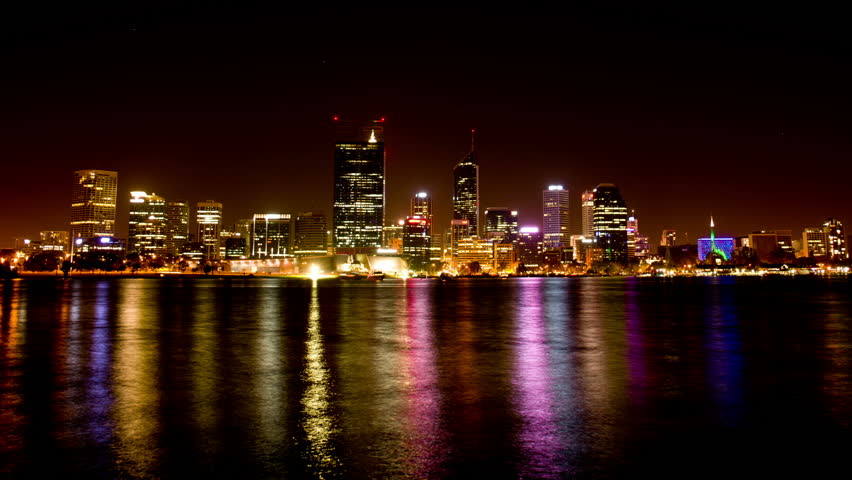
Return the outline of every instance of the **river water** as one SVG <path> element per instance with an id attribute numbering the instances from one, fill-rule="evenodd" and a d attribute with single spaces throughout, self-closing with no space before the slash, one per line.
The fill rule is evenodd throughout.
<path id="1" fill-rule="evenodd" d="M 80 477 L 405 478 L 575 478 L 767 476 L 816 477 L 847 469 L 852 415 L 852 283 L 845 279 L 797 278 L 695 278 L 691 279 L 561 278 L 354 281 L 238 278 L 230 279 L 34 279 L 0 282 L 0 475 L 10 477 L 71 475 Z"/>

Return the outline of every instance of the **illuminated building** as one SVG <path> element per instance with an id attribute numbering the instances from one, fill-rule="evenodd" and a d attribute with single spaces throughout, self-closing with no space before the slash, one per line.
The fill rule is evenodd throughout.
<path id="1" fill-rule="evenodd" d="M 117 172 L 100 170 L 81 170 L 75 172 L 72 196 L 70 231 L 72 239 L 81 238 L 85 240 L 93 237 L 110 236 L 115 234 L 116 207 L 117 195 Z"/>
<path id="2" fill-rule="evenodd" d="M 486 209 L 484 213 L 485 225 L 485 237 L 492 240 L 510 237 L 518 233 L 518 211 L 500 207 L 491 207 Z"/>
<path id="3" fill-rule="evenodd" d="M 419 216 L 432 222 L 433 218 L 432 198 L 425 192 L 419 192 L 411 199 L 410 216 Z"/>
<path id="4" fill-rule="evenodd" d="M 676 230 L 663 230 L 662 232 L 660 244 L 661 247 L 673 247 L 677 245 L 677 235 Z"/>
<path id="5" fill-rule="evenodd" d="M 821 228 L 805 228 L 802 241 L 805 257 L 823 257 L 827 255 L 827 244 L 825 231 Z"/>
<path id="6" fill-rule="evenodd" d="M 240 219 L 233 225 L 232 230 L 239 234 L 240 238 L 245 239 L 245 250 L 243 255 L 246 259 L 251 255 L 250 244 L 250 240 L 253 227 L 253 219 L 245 218 L 244 219 Z"/>
<path id="7" fill-rule="evenodd" d="M 844 228 L 841 222 L 830 217 L 823 225 L 823 230 L 825 234 L 827 255 L 831 260 L 844 260 L 848 258 L 848 253 L 844 231 Z"/>
<path id="8" fill-rule="evenodd" d="M 427 235 L 429 238 L 429 262 L 440 262 L 441 252 L 441 248 L 440 241 L 436 241 L 439 236 L 435 235 L 433 231 L 434 219 L 433 214 L 432 199 L 427 192 L 419 192 L 411 199 L 410 216 L 419 216 L 428 220 L 428 230 Z"/>
<path id="9" fill-rule="evenodd" d="M 498 272 L 507 272 L 513 270 L 515 263 L 517 262 L 516 247 L 514 242 L 497 241 L 493 243 L 493 268 Z"/>
<path id="10" fill-rule="evenodd" d="M 118 258 L 123 257 L 126 251 L 126 244 L 123 240 L 108 236 L 101 236 L 87 239 L 75 246 L 75 253 L 82 255 L 88 254 L 88 258 L 96 258 L 98 255 L 113 254 Z"/>
<path id="11" fill-rule="evenodd" d="M 297 215 L 295 224 L 294 247 L 294 255 L 299 257 L 308 256 L 317 256 L 326 255 L 328 250 L 327 239 L 327 218 L 323 213 L 317 212 L 302 212 Z"/>
<path id="12" fill-rule="evenodd" d="M 795 255 L 795 250 L 793 245 L 792 230 L 775 230 L 774 232 L 776 235 L 776 240 L 780 249 L 786 254 Z"/>
<path id="13" fill-rule="evenodd" d="M 407 217 L 404 222 L 402 233 L 402 253 L 409 261 L 410 270 L 424 270 L 429 268 L 431 252 L 431 223 L 428 218 L 416 215 Z"/>
<path id="14" fill-rule="evenodd" d="M 581 196 L 582 229 L 582 235 L 589 237 L 594 236 L 594 226 L 593 222 L 594 218 L 594 192 L 586 190 Z"/>
<path id="15" fill-rule="evenodd" d="M 68 251 L 69 247 L 69 231 L 41 231 L 40 233 L 41 247 L 43 251 Z"/>
<path id="16" fill-rule="evenodd" d="M 383 242 L 382 247 L 386 249 L 396 250 L 398 252 L 402 251 L 403 231 L 404 220 L 400 220 L 395 224 L 386 225 L 383 229 Z"/>
<path id="17" fill-rule="evenodd" d="M 524 227 L 519 229 L 517 244 L 518 253 L 517 254 L 518 262 L 528 268 L 536 268 L 540 266 L 542 262 L 543 242 L 542 236 L 538 227 Z"/>
<path id="18" fill-rule="evenodd" d="M 335 134 L 333 226 L 333 244 L 338 253 L 368 253 L 382 247 L 385 212 L 385 161 L 383 119 L 357 128 L 352 123 L 340 121 L 335 116 Z"/>
<path id="19" fill-rule="evenodd" d="M 167 225 L 166 244 L 166 249 L 169 254 L 176 255 L 180 252 L 183 244 L 190 241 L 189 236 L 190 210 L 189 203 L 184 200 L 177 200 L 166 203 L 166 221 Z"/>
<path id="20" fill-rule="evenodd" d="M 493 265 L 493 244 L 488 240 L 474 235 L 459 239 L 455 257 L 455 264 L 457 271 L 465 267 L 470 268 L 471 264 L 477 263 L 482 271 L 487 271 L 491 269 Z M 471 273 L 477 273 L 472 270 Z"/>
<path id="21" fill-rule="evenodd" d="M 478 235 L 479 199 L 479 165 L 472 134 L 471 150 L 453 169 L 454 184 L 453 197 L 453 220 L 467 220 L 469 227 L 468 235 Z"/>
<path id="22" fill-rule="evenodd" d="M 164 198 L 153 194 L 149 195 L 143 191 L 131 191 L 129 214 L 128 241 L 128 250 L 142 255 L 162 255 L 167 253 L 167 229 L 166 202 Z"/>
<path id="23" fill-rule="evenodd" d="M 291 214 L 253 214 L 252 231 L 250 239 L 250 257 L 253 259 L 268 259 L 283 258 L 290 253 L 291 221 Z"/>
<path id="24" fill-rule="evenodd" d="M 619 190 L 615 185 L 603 183 L 594 188 L 594 210 L 593 221 L 597 247 L 603 251 L 603 262 L 627 263 L 627 208 Z"/>
<path id="25" fill-rule="evenodd" d="M 219 257 L 220 232 L 222 223 L 222 204 L 213 200 L 207 200 L 202 202 L 197 202 L 196 209 L 196 215 L 197 231 L 196 240 L 203 245 L 203 255 L 209 259 L 215 259 Z"/>
<path id="26" fill-rule="evenodd" d="M 635 235 L 635 257 L 638 259 L 642 259 L 648 256 L 650 252 L 650 248 L 649 237 L 641 235 Z"/>
<path id="27" fill-rule="evenodd" d="M 470 225 L 468 220 L 464 219 L 453 219 L 451 222 L 449 247 L 451 248 L 450 254 L 451 258 L 455 259 L 458 247 L 458 242 L 462 239 L 470 236 Z"/>
<path id="28" fill-rule="evenodd" d="M 247 238 L 243 237 L 237 232 L 231 232 L 231 235 L 224 239 L 224 259 L 231 260 L 246 259 Z"/>
<path id="29" fill-rule="evenodd" d="M 708 238 L 699 238 L 697 243 L 698 257 L 699 261 L 705 261 L 708 255 L 714 255 L 718 260 L 725 261 L 729 261 L 732 257 L 735 246 L 735 239 L 731 237 L 717 238 L 715 235 L 715 226 L 712 215 L 710 221 L 711 236 Z"/>
<path id="30" fill-rule="evenodd" d="M 638 220 L 632 212 L 627 221 L 627 256 L 630 261 L 636 257 L 636 236 L 638 232 Z"/>
<path id="31" fill-rule="evenodd" d="M 569 229 L 569 191 L 561 185 L 552 185 L 542 192 L 543 204 L 543 240 L 546 248 L 552 248 L 568 246 L 570 234 Z"/>
<path id="32" fill-rule="evenodd" d="M 571 243 L 571 247 L 573 251 L 573 259 L 578 262 L 590 265 L 595 262 L 603 260 L 601 250 L 597 246 L 596 241 L 594 236 L 578 235 L 573 235 L 570 237 Z"/>

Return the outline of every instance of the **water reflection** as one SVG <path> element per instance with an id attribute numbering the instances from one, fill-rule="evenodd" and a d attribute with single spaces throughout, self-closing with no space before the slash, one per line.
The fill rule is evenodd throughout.
<path id="1" fill-rule="evenodd" d="M 742 414 L 743 362 L 742 350 L 738 329 L 738 320 L 730 286 L 733 279 L 713 278 L 708 286 L 708 299 L 705 305 L 706 338 L 707 364 L 707 378 L 717 407 L 720 422 L 724 425 L 731 426 L 739 422 Z"/>
<path id="2" fill-rule="evenodd" d="M 160 458 L 159 453 L 160 426 L 159 415 L 160 391 L 158 381 L 158 361 L 159 353 L 154 321 L 159 316 L 160 308 L 155 289 L 145 289 L 146 280 L 127 280 L 115 284 L 120 291 L 118 313 L 116 320 L 120 333 L 116 336 L 115 355 L 113 368 L 115 401 L 113 413 L 116 439 L 115 446 L 119 471 L 125 476 L 146 477 L 157 471 Z"/>
<path id="3" fill-rule="evenodd" d="M 24 357 L 22 347 L 24 343 L 24 333 L 23 324 L 26 319 L 27 307 L 26 298 L 23 292 L 25 283 L 18 281 L 6 281 L 1 283 L 2 293 L 2 305 L 0 305 L 0 451 L 19 453 L 25 445 L 24 436 L 25 416 L 23 412 L 22 379 L 20 374 Z M 14 467 L 13 463 L 0 462 L 0 473 L 8 473 Z"/>
<path id="4" fill-rule="evenodd" d="M 304 418 L 302 424 L 307 440 L 308 469 L 312 474 L 321 478 L 333 475 L 341 465 L 333 449 L 333 438 L 336 428 L 330 412 L 329 393 L 330 373 L 326 362 L 324 342 L 320 324 L 320 307 L 318 297 L 318 289 L 315 282 L 311 290 L 310 305 L 308 319 L 305 360 L 303 380 L 306 384 L 304 394 L 301 401 Z"/>
<path id="5" fill-rule="evenodd" d="M 560 462 L 561 440 L 554 416 L 556 409 L 552 393 L 553 384 L 548 347 L 549 341 L 546 335 L 542 296 L 543 283 L 548 279 L 532 278 L 526 279 L 520 284 L 515 324 L 515 368 L 512 382 L 516 392 L 516 409 L 522 423 L 519 435 L 521 454 L 523 461 L 519 472 L 522 477 L 553 478 L 561 476 Z"/>

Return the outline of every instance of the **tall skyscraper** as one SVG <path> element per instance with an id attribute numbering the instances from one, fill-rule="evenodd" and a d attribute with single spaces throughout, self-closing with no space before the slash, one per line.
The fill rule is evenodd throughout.
<path id="1" fill-rule="evenodd" d="M 453 196 L 453 220 L 467 220 L 469 227 L 469 235 L 478 235 L 479 229 L 479 169 L 478 160 L 473 139 L 474 132 L 472 131 L 471 151 L 453 168 L 454 185 Z"/>
<path id="2" fill-rule="evenodd" d="M 841 222 L 833 218 L 828 218 L 823 225 L 823 231 L 825 232 L 826 240 L 827 254 L 830 259 L 835 261 L 848 259 L 848 254 L 845 235 L 843 226 Z"/>
<path id="3" fill-rule="evenodd" d="M 169 254 L 178 256 L 184 244 L 190 242 L 189 235 L 190 212 L 189 203 L 185 200 L 167 201 L 166 208 L 167 234 L 166 239 L 166 249 Z"/>
<path id="4" fill-rule="evenodd" d="M 406 217 L 403 227 L 402 237 L 403 253 L 409 260 L 409 266 L 411 270 L 419 271 L 428 269 L 430 263 L 431 227 L 429 219 L 418 215 Z"/>
<path id="5" fill-rule="evenodd" d="M 251 258 L 258 259 L 266 259 L 283 258 L 290 252 L 291 222 L 291 214 L 254 214 L 250 242 Z"/>
<path id="6" fill-rule="evenodd" d="M 618 188 L 614 184 L 604 183 L 599 185 L 593 190 L 594 196 L 594 213 L 593 217 L 594 233 L 597 243 L 597 247 L 602 250 L 603 262 L 626 263 L 628 259 L 627 254 L 627 207 Z"/>
<path id="7" fill-rule="evenodd" d="M 632 211 L 627 220 L 627 255 L 629 260 L 635 259 L 636 255 L 636 238 L 638 231 L 638 220 Z"/>
<path id="8" fill-rule="evenodd" d="M 210 259 L 215 259 L 219 258 L 220 234 L 222 223 L 222 204 L 213 200 L 207 200 L 202 202 L 198 202 L 196 211 L 197 231 L 196 242 L 201 243 L 204 256 Z"/>
<path id="9" fill-rule="evenodd" d="M 410 216 L 419 216 L 427 219 L 431 222 L 433 219 L 432 197 L 426 192 L 419 192 L 411 198 Z"/>
<path id="10" fill-rule="evenodd" d="M 299 256 L 322 256 L 327 254 L 327 218 L 323 213 L 317 212 L 302 212 L 297 215 L 295 224 L 294 247 L 294 255 Z"/>
<path id="11" fill-rule="evenodd" d="M 518 235 L 518 211 L 503 207 L 489 207 L 484 211 L 485 223 L 485 238 L 492 240 L 498 240 L 510 236 Z"/>
<path id="12" fill-rule="evenodd" d="M 561 185 L 550 185 L 543 193 L 543 236 L 545 248 L 557 248 L 569 245 L 570 236 L 569 221 L 569 191 Z"/>
<path id="13" fill-rule="evenodd" d="M 352 123 L 342 121 L 335 117 L 334 194 L 333 217 L 333 246 L 341 252 L 356 253 L 360 251 L 369 251 L 382 247 L 384 219 L 385 215 L 385 161 L 383 119 L 371 122 L 366 125 L 356 128 Z"/>
<path id="14" fill-rule="evenodd" d="M 142 255 L 162 255 L 168 252 L 167 244 L 168 230 L 166 206 L 166 202 L 164 198 L 153 193 L 149 195 L 143 191 L 132 191 L 130 200 L 128 238 L 127 248 L 129 252 L 133 252 Z"/>
<path id="15" fill-rule="evenodd" d="M 87 239 L 95 237 L 108 236 L 114 236 L 115 230 L 117 191 L 117 172 L 101 170 L 81 170 L 75 172 L 72 195 L 71 216 L 70 228 L 72 241 L 77 238 Z"/>
<path id="16" fill-rule="evenodd" d="M 594 192 L 586 190 L 581 196 L 582 222 L 582 235 L 589 238 L 594 237 Z"/>

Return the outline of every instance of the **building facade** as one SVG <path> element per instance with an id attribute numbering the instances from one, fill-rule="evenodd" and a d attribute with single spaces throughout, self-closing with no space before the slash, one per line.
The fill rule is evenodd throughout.
<path id="1" fill-rule="evenodd" d="M 841 261 L 848 259 L 848 253 L 844 228 L 841 222 L 833 218 L 828 218 L 823 225 L 823 230 L 825 234 L 827 255 L 832 261 Z"/>
<path id="2" fill-rule="evenodd" d="M 145 255 L 163 255 L 169 252 L 167 243 L 168 233 L 167 208 L 165 199 L 153 193 L 149 195 L 143 191 L 132 191 L 129 203 L 129 217 L 127 251 Z"/>
<path id="3" fill-rule="evenodd" d="M 333 225 L 333 244 L 338 253 L 370 253 L 382 247 L 384 221 L 385 217 L 385 159 L 383 119 L 358 127 L 350 122 L 336 121 L 335 130 Z"/>
<path id="4" fill-rule="evenodd" d="M 543 227 L 542 231 L 545 248 L 552 248 L 565 247 L 569 246 L 570 241 L 569 210 L 569 191 L 561 185 L 550 185 L 542 194 Z"/>
<path id="5" fill-rule="evenodd" d="M 74 174 L 72 197 L 70 231 L 72 239 L 81 238 L 85 240 L 96 237 L 112 237 L 115 233 L 117 190 L 117 172 L 101 170 L 78 170 Z"/>
<path id="6" fill-rule="evenodd" d="M 222 225 L 222 220 L 223 204 L 212 200 L 208 200 L 201 202 L 197 202 L 196 209 L 196 217 L 197 229 L 196 242 L 202 244 L 203 256 L 209 259 L 218 259 L 220 254 L 220 233 Z"/>
<path id="7" fill-rule="evenodd" d="M 274 214 L 253 214 L 252 230 L 250 241 L 250 259 L 278 259 L 286 257 L 291 251 L 291 214 L 274 213 Z"/>
<path id="8" fill-rule="evenodd" d="M 310 256 L 322 256 L 328 254 L 327 235 L 327 217 L 322 212 L 302 212 L 297 215 L 295 223 L 294 240 L 294 246 L 293 251 L 294 255 L 299 257 Z"/>
<path id="9" fill-rule="evenodd" d="M 594 229 L 594 234 L 598 248 L 602 249 L 604 262 L 611 262 L 624 264 L 628 261 L 627 242 L 627 225 L 628 213 L 626 203 L 623 199 L 618 188 L 612 184 L 599 184 L 594 190 L 594 213 L 593 217 Z"/>
<path id="10" fill-rule="evenodd" d="M 586 189 L 581 196 L 582 235 L 588 237 L 594 236 L 594 193 Z"/>
<path id="11" fill-rule="evenodd" d="M 485 238 L 492 240 L 498 240 L 506 238 L 511 238 L 518 234 L 518 211 L 503 207 L 489 207 L 484 211 L 485 229 Z"/>
<path id="12" fill-rule="evenodd" d="M 418 271 L 426 270 L 430 267 L 431 249 L 431 223 L 428 218 L 417 215 L 407 217 L 403 226 L 402 247 L 402 253 L 408 259 L 410 269 Z"/>
<path id="13" fill-rule="evenodd" d="M 478 156 L 472 141 L 471 150 L 453 169 L 454 186 L 453 191 L 453 220 L 467 220 L 469 228 L 468 235 L 479 235 L 479 173 Z"/>

